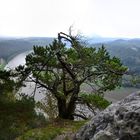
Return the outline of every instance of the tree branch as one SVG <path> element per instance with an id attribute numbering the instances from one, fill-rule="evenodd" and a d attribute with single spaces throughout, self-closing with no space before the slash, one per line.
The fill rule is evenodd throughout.
<path id="1" fill-rule="evenodd" d="M 73 116 L 79 117 L 85 120 L 89 120 L 88 119 L 86 116 L 79 114 L 74 113 Z"/>
<path id="2" fill-rule="evenodd" d="M 31 77 L 28 78 L 32 80 L 31 81 L 37 84 L 38 84 L 44 88 L 45 88 L 50 91 L 54 90 L 53 89 L 40 82 L 39 80 L 35 80 Z"/>
<path id="3" fill-rule="evenodd" d="M 67 62 L 64 62 L 62 58 L 60 53 L 58 51 L 56 54 L 58 59 L 61 64 L 66 70 L 72 78 L 74 82 L 76 80 L 76 76 L 75 75 L 72 71 L 70 67 L 65 63 Z"/>

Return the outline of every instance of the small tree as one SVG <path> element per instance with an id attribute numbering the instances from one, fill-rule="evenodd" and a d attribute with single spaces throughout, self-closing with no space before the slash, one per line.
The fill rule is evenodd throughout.
<path id="1" fill-rule="evenodd" d="M 10 71 L 0 70 L 0 95 L 4 94 L 5 92 L 9 92 L 13 91 L 14 87 L 13 89 L 15 82 L 9 78 L 11 77 L 11 72 Z"/>
<path id="2" fill-rule="evenodd" d="M 0 70 L 0 139 L 2 140 L 13 139 L 20 134 L 21 134 L 30 127 L 29 124 L 30 121 L 38 117 L 34 109 L 35 108 L 35 104 L 34 99 L 27 96 L 20 96 L 20 99 L 17 99 L 16 96 L 16 83 L 13 79 L 12 81 L 13 76 L 13 72 L 12 74 L 11 71 Z"/>
<path id="3" fill-rule="evenodd" d="M 108 90 L 112 90 L 116 88 L 114 87 L 120 86 L 121 82 L 122 76 L 125 72 L 127 68 L 123 66 L 119 59 L 115 57 L 111 58 L 109 54 L 103 46 L 97 50 L 92 47 L 87 47 L 82 43 L 80 42 L 78 38 L 61 32 L 58 35 L 58 39 L 55 39 L 52 44 L 45 47 L 39 46 L 33 46 L 33 52 L 26 57 L 26 67 L 21 66 L 17 68 L 21 75 L 23 80 L 25 76 L 30 76 L 31 81 L 35 82 L 37 87 L 42 87 L 46 89 L 46 91 L 53 95 L 56 98 L 58 107 L 58 113 L 60 118 L 69 119 L 73 119 L 75 110 L 76 102 L 79 99 L 80 87 L 83 83 L 87 82 L 91 83 L 94 88 L 94 93 L 101 94 Z M 67 47 L 63 40 L 65 40 L 70 43 L 70 47 Z"/>

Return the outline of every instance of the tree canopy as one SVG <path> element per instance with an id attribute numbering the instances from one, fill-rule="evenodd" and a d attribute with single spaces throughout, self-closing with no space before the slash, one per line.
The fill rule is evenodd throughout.
<path id="1" fill-rule="evenodd" d="M 56 98 L 58 107 L 58 113 L 60 118 L 69 119 L 74 119 L 76 103 L 79 99 L 80 95 L 80 88 L 83 83 L 89 83 L 94 88 L 93 93 L 99 95 L 103 94 L 106 91 L 115 89 L 115 87 L 120 86 L 123 74 L 126 72 L 127 68 L 123 66 L 119 58 L 111 57 L 104 47 L 97 49 L 93 47 L 88 47 L 83 43 L 76 37 L 60 32 L 57 39 L 54 40 L 52 44 L 45 46 L 47 47 L 39 46 L 33 46 L 33 52 L 26 56 L 26 66 L 18 66 L 17 70 L 22 78 L 23 81 L 28 77 L 31 81 L 36 83 L 36 87 L 42 87 L 46 89 L 46 93 L 52 95 Z M 68 42 L 70 45 L 67 46 Z"/>

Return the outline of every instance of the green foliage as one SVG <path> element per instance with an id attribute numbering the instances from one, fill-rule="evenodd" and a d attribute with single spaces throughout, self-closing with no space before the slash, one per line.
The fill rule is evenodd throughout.
<path id="1" fill-rule="evenodd" d="M 48 92 L 56 98 L 58 105 L 59 116 L 63 118 L 73 118 L 73 114 L 75 110 L 75 104 L 78 99 L 78 95 L 80 92 L 80 88 L 81 84 L 91 82 L 89 83 L 93 83 L 94 89 L 95 87 L 97 93 L 101 94 L 107 91 L 112 90 L 121 85 L 122 76 L 126 72 L 127 68 L 123 66 L 119 58 L 111 57 L 107 51 L 103 46 L 98 49 L 91 47 L 87 47 L 83 44 L 75 37 L 67 35 L 64 33 L 59 33 L 58 39 L 56 39 L 49 45 L 45 47 L 39 46 L 33 46 L 33 52 L 26 56 L 26 67 L 23 67 L 23 69 L 19 69 L 22 75 L 21 79 L 25 80 L 28 76 L 32 75 L 33 77 L 32 81 L 36 83 L 37 86 L 45 88 L 47 93 Z M 71 43 L 71 47 L 66 47 L 66 44 L 61 39 L 65 39 Z"/>
<path id="2" fill-rule="evenodd" d="M 22 99 L 15 99 L 14 96 L 12 100 L 10 96 L 9 98 L 5 96 L 6 97 L 1 98 L 0 99 L 0 115 L 0 139 L 3 140 L 14 140 L 17 136 L 21 135 L 28 130 L 34 128 L 45 126 L 48 123 L 42 114 L 36 114 L 35 109 L 35 104 L 34 99 L 24 95 L 20 98 Z M 5 101 L 4 99 L 5 98 Z"/>
<path id="3" fill-rule="evenodd" d="M 126 73 L 130 75 L 135 75 L 136 77 L 140 75 L 140 54 L 139 56 L 140 52 L 140 40 L 138 39 L 134 39 L 126 40 L 118 39 L 120 40 L 116 40 L 111 42 L 104 43 L 104 44 L 106 48 L 110 54 L 111 56 L 115 56 L 121 59 L 122 63 L 127 66 L 129 71 Z M 126 76 L 122 78 L 124 79 L 123 82 L 123 86 L 126 87 L 135 87 L 139 88 L 140 86 L 139 80 L 135 85 L 135 81 L 132 78 L 130 79 L 129 76 Z M 101 46 L 100 42 L 99 44 L 94 44 L 94 47 L 98 47 L 97 48 Z M 131 80 L 132 79 L 132 82 Z"/>
<path id="4" fill-rule="evenodd" d="M 138 39 L 131 39 L 133 40 L 129 39 L 131 40 L 116 40 L 111 42 L 105 43 L 104 44 L 106 48 L 111 55 L 111 56 L 115 56 L 120 58 L 124 65 L 126 65 L 129 69 L 129 71 L 134 72 L 132 73 L 139 74 L 140 72 L 140 54 L 139 56 L 140 52 L 140 40 Z M 101 44 L 96 44 L 93 46 L 97 47 L 100 47 Z"/>
<path id="5" fill-rule="evenodd" d="M 99 95 L 93 94 L 89 94 L 83 93 L 79 95 L 81 96 L 80 97 L 85 104 L 87 103 L 91 105 L 93 107 L 100 109 L 104 109 L 111 104 L 110 103 L 109 101 L 108 101 L 103 97 Z"/>
<path id="6" fill-rule="evenodd" d="M 13 140 L 18 136 L 29 129 L 39 127 L 40 125 L 43 126 L 46 124 L 46 120 L 40 114 L 38 115 L 35 110 L 35 103 L 34 99 L 23 94 L 19 96 L 17 96 L 14 89 L 15 89 L 15 83 L 11 78 L 11 72 L 9 71 L 0 71 L 0 140 Z"/>
<path id="7" fill-rule="evenodd" d="M 4 70 L 5 65 L 4 64 L 0 64 L 0 70 Z"/>
<path id="8" fill-rule="evenodd" d="M 36 114 L 34 110 L 34 101 L 31 99 L 25 96 L 24 96 L 20 99 L 17 100 L 14 96 L 13 93 L 3 93 L 0 97 L 0 132 L 0 138 L 1 140 L 5 140 L 9 139 L 11 140 L 15 138 L 17 136 L 21 134 L 25 131 L 29 129 L 28 122 L 34 118 Z"/>
<path id="9" fill-rule="evenodd" d="M 14 98 L 15 95 L 13 93 L 14 88 L 14 84 L 15 84 L 13 80 L 10 79 L 11 74 L 10 71 L 0 70 L 0 105 L 1 103 L 0 108 L 1 108 L 0 111 L 4 111 L 6 109 L 3 107 L 7 106 L 5 107 L 9 107 L 11 106 L 6 103 L 8 103 L 15 100 L 15 96 Z"/>
<path id="10" fill-rule="evenodd" d="M 13 80 L 10 79 L 11 75 L 10 71 L 0 70 L 0 94 L 4 94 L 2 93 L 7 92 L 11 91 L 9 92 L 13 91 L 14 87 L 14 83 L 15 84 Z"/>

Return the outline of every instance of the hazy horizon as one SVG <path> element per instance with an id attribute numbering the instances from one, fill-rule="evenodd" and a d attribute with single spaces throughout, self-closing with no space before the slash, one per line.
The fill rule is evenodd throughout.
<path id="1" fill-rule="evenodd" d="M 96 35 L 92 34 L 94 35 L 88 35 L 80 34 L 83 35 L 84 38 L 83 39 L 85 38 L 86 40 L 86 38 L 89 39 L 91 38 L 92 39 L 96 38 L 95 39 L 101 38 L 112 39 L 127 39 L 125 40 L 129 39 L 127 40 L 132 39 L 140 39 L 140 37 L 123 37 L 119 36 L 121 37 L 117 36 L 102 36 L 95 34 Z M 7 39 L 5 38 L 9 38 L 13 39 L 11 38 L 15 39 L 30 38 L 56 38 L 57 36 L 36 36 L 34 35 L 30 36 L 26 35 L 24 36 L 20 36 L 16 35 L 18 36 L 14 36 L 10 35 L 12 36 L 6 35 L 0 35 L 0 39 L 1 38 L 5 39 L 3 38 Z M 57 35 L 58 31 L 56 34 Z M 67 32 L 68 34 L 68 31 Z"/>
<path id="2" fill-rule="evenodd" d="M 118 38 L 140 38 L 140 18 L 139 20 L 140 7 L 139 9 L 140 1 L 138 0 L 96 0 L 38 0 L 0 0 L 0 20 L 1 18 L 0 27 L 0 36 L 3 37 L 56 37 L 58 32 L 65 32 L 67 33 L 70 26 L 73 25 L 74 29 L 73 29 L 75 33 L 80 33 L 86 36 L 96 36 Z"/>

